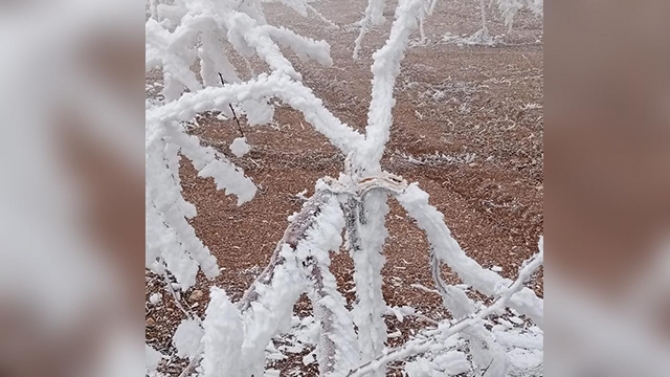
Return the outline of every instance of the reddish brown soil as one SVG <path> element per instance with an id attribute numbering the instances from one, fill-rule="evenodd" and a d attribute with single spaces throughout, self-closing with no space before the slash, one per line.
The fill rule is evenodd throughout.
<path id="1" fill-rule="evenodd" d="M 431 195 L 431 201 L 445 216 L 445 221 L 465 251 L 485 267 L 500 266 L 504 276 L 513 278 L 521 262 L 534 253 L 543 224 L 542 203 L 543 190 L 542 159 L 543 118 L 542 101 L 542 67 L 541 22 L 523 13 L 515 22 L 515 31 L 503 38 L 507 44 L 494 47 L 463 47 L 438 42 L 444 33 L 471 34 L 479 28 L 477 2 L 439 1 L 435 12 L 425 23 L 428 44 L 408 49 L 398 80 L 392 134 L 383 163 L 386 170 L 417 183 Z M 202 315 L 208 299 L 208 287 L 215 284 L 237 299 L 266 264 L 287 223 L 287 217 L 301 207 L 293 195 L 307 188 L 310 194 L 317 179 L 326 175 L 337 177 L 344 158 L 296 112 L 285 108 L 277 109 L 275 126 L 251 127 L 241 124 L 253 151 L 238 160 L 226 148 L 239 133 L 233 121 L 206 120 L 196 132 L 204 142 L 216 147 L 243 168 L 260 188 L 254 200 L 237 208 L 235 197 L 227 197 L 208 179 L 196 178 L 194 168 L 186 161 L 183 170 L 184 196 L 198 207 L 198 215 L 192 222 L 198 234 L 217 258 L 223 273 L 213 282 L 201 280 L 197 288 L 205 293 L 194 310 Z M 343 121 L 361 130 L 365 127 L 370 91 L 372 52 L 382 45 L 393 17 L 393 10 L 386 10 L 388 23 L 367 35 L 358 62 L 351 58 L 357 30 L 349 25 L 360 18 L 365 6 L 363 1 L 333 0 L 313 4 L 327 17 L 343 27 L 334 30 L 312 17 L 301 18 L 282 6 L 267 6 L 268 22 L 289 27 L 300 34 L 329 42 L 335 67 L 327 68 L 311 62 L 300 62 L 287 52 L 308 85 L 332 112 Z M 436 318 L 444 315 L 439 297 L 409 286 L 414 283 L 433 287 L 428 267 L 428 244 L 422 232 L 409 220 L 393 200 L 387 224 L 390 234 L 385 248 L 384 295 L 388 305 L 410 305 Z M 159 350 L 169 351 L 170 333 L 182 318 L 168 294 L 163 294 L 165 304 L 146 313 L 157 325 L 147 327 L 147 339 Z M 333 268 L 343 292 L 352 287 L 351 264 L 346 252 L 334 256 Z M 394 345 L 408 337 L 409 329 L 426 325 L 412 320 L 401 325 L 403 336 L 388 343 Z M 160 282 L 148 275 L 147 295 L 160 289 Z M 490 20 L 489 29 L 495 35 L 505 30 L 500 20 Z M 395 331 L 399 325 L 396 320 L 388 318 L 389 332 Z M 300 301 L 295 310 L 309 311 L 309 303 Z M 287 371 L 293 362 L 285 362 L 274 367 Z M 458 281 L 445 267 L 444 276 L 454 282 Z M 264 67 L 260 62 L 252 62 L 258 73 Z M 542 294 L 541 278 L 533 287 Z M 404 155 L 424 163 L 411 162 Z M 433 94 L 442 89 L 444 97 Z M 435 158 L 438 153 L 451 158 Z"/>

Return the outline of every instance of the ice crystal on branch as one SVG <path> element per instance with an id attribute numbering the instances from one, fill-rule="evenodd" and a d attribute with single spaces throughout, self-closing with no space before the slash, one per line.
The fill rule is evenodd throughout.
<path id="1" fill-rule="evenodd" d="M 211 288 L 211 299 L 203 321 L 184 309 L 187 316 L 172 338 L 178 354 L 191 360 L 182 375 L 245 377 L 265 375 L 266 348 L 279 333 L 291 331 L 293 307 L 303 293 L 312 301 L 314 325 L 319 328 L 313 344 L 320 376 L 385 376 L 387 363 L 414 357 L 405 370 L 412 376 L 472 372 L 489 377 L 505 375 L 508 371 L 527 372 L 512 361 L 520 336 L 530 337 L 531 344 L 541 343 L 541 329 L 530 335 L 513 326 L 486 327 L 483 322 L 508 310 L 523 314 L 541 327 L 543 300 L 523 285 L 542 262 L 543 250 L 522 268 L 515 282 L 484 268 L 466 254 L 451 235 L 442 215 L 429 202 L 429 195 L 415 184 L 408 184 L 403 178 L 384 171 L 380 162 L 390 136 L 395 84 L 410 37 L 418 28 L 423 37 L 423 23 L 435 6 L 435 0 L 399 0 L 387 42 L 373 55 L 371 100 L 364 135 L 338 120 L 302 81 L 302 77 L 282 51 L 291 51 L 299 59 L 311 59 L 331 66 L 328 43 L 305 38 L 287 29 L 266 24 L 261 0 L 179 0 L 167 5 L 154 0 L 148 6 L 151 17 L 147 22 L 147 70 L 159 68 L 164 82 L 163 100 L 147 107 L 147 267 L 168 277 L 173 276 L 182 290 L 193 286 L 199 269 L 210 279 L 219 273 L 216 261 L 187 220 L 197 215 L 195 207 L 183 198 L 179 173 L 180 159 L 189 159 L 201 177 L 213 177 L 218 189 L 238 197 L 238 206 L 254 198 L 256 186 L 224 153 L 201 143 L 185 126 L 199 114 L 216 111 L 239 122 L 238 114 L 244 114 L 250 125 L 270 122 L 275 100 L 301 112 L 307 121 L 347 158 L 338 178 L 323 177 L 315 184 L 314 195 L 305 201 L 301 210 L 289 218 L 288 227 L 276 246 L 267 266 L 235 304 L 221 288 Z M 384 251 L 388 231 L 385 225 L 389 199 L 397 200 L 430 241 L 430 267 L 435 285 L 451 317 L 436 321 L 397 349 L 386 348 L 387 330 L 383 316 L 390 311 L 398 315 L 421 315 L 413 311 L 388 308 L 382 295 Z M 350 312 L 330 268 L 330 254 L 341 248 L 342 238 L 353 262 L 356 299 Z M 364 34 L 373 26 L 382 23 L 385 0 L 369 0 L 358 38 L 354 42 L 354 56 L 359 54 Z M 245 59 L 255 56 L 266 63 L 270 70 L 243 81 L 229 59 L 231 53 Z M 450 267 L 466 286 L 491 299 L 490 306 L 473 300 L 461 286 L 448 285 L 441 276 L 441 263 Z M 241 159 L 250 148 L 240 127 L 241 134 L 228 149 Z M 305 0 L 281 0 L 302 15 L 317 13 Z M 153 368 L 157 354 L 148 351 Z M 199 66 L 199 76 L 192 68 Z"/>
<path id="2" fill-rule="evenodd" d="M 503 18 L 505 24 L 508 28 L 508 32 L 512 30 L 514 20 L 518 12 L 523 9 L 526 8 L 532 12 L 535 16 L 542 17 L 543 15 L 543 0 L 495 0 L 498 10 Z"/>
<path id="3" fill-rule="evenodd" d="M 187 220 L 196 215 L 195 207 L 183 199 L 179 175 L 180 160 L 185 157 L 191 161 L 201 177 L 213 177 L 218 188 L 238 197 L 238 205 L 250 200 L 255 196 L 256 187 L 240 168 L 236 167 L 221 153 L 210 147 L 203 146 L 198 138 L 187 133 L 184 123 L 203 110 L 218 110 L 227 114 L 237 106 L 251 123 L 268 123 L 273 115 L 266 98 L 276 96 L 289 102 L 300 102 L 307 119 L 315 123 L 317 128 L 336 138 L 334 131 L 341 125 L 328 111 L 320 111 L 321 104 L 308 89 L 299 83 L 301 77 L 280 50 L 280 46 L 289 48 L 301 59 L 313 59 L 325 65 L 332 64 L 327 43 L 302 37 L 283 27 L 273 27 L 266 23 L 259 1 L 210 0 L 198 1 L 179 0 L 172 4 L 150 4 L 154 17 L 146 22 L 146 69 L 160 68 L 163 79 L 163 102 L 147 110 L 146 142 L 147 164 L 147 267 L 159 273 L 166 266 L 183 290 L 191 287 L 200 268 L 209 279 L 219 275 L 216 261 L 199 239 Z M 255 55 L 263 59 L 271 69 L 271 76 L 265 75 L 244 84 L 227 56 L 233 52 L 245 57 Z M 249 148 L 245 143 L 236 140 L 231 147 L 235 155 L 243 155 Z M 283 1 L 301 12 L 305 9 L 303 1 Z M 191 67 L 196 61 L 200 64 L 200 81 Z M 225 38 L 233 47 L 234 51 L 227 51 L 221 42 Z M 223 93 L 211 92 L 215 89 L 222 89 Z"/>

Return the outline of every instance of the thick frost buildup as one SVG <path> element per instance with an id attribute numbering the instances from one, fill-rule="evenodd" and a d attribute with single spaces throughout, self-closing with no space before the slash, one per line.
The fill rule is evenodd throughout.
<path id="1" fill-rule="evenodd" d="M 230 146 L 231 151 L 235 156 L 240 157 L 244 156 L 246 154 L 250 151 L 250 148 L 246 141 L 246 137 L 241 137 L 234 139 L 234 140 Z"/>
<path id="2" fill-rule="evenodd" d="M 268 124 L 273 120 L 275 107 L 268 103 L 268 99 L 264 97 L 257 100 L 248 100 L 241 103 L 242 110 L 246 116 L 247 121 L 250 126 L 263 125 Z"/>
<path id="3" fill-rule="evenodd" d="M 305 274 L 297 264 L 294 253 L 290 246 L 285 244 L 280 255 L 286 262 L 275 268 L 270 285 L 257 284 L 256 289 L 259 296 L 244 313 L 243 317 L 245 332 L 245 337 L 243 345 L 243 358 L 239 359 L 243 376 L 248 377 L 252 375 L 262 375 L 265 362 L 265 350 L 272 337 L 281 331 L 289 329 L 294 304 L 305 290 L 306 282 Z"/>
<path id="4" fill-rule="evenodd" d="M 161 295 L 157 293 L 153 293 L 149 298 L 149 300 L 152 305 L 156 305 L 162 301 L 162 297 Z"/>
<path id="5" fill-rule="evenodd" d="M 385 6 L 385 0 L 369 0 L 365 12 L 364 18 L 358 22 L 360 27 L 359 34 L 355 41 L 355 45 L 354 49 L 353 58 L 358 59 L 360 49 L 361 49 L 362 42 L 365 36 L 374 26 L 382 24 L 385 20 L 383 14 Z"/>
<path id="6" fill-rule="evenodd" d="M 418 358 L 413 361 L 406 364 L 404 369 L 408 377 L 433 377 L 437 373 L 438 373 L 434 365 L 428 360 L 424 358 Z"/>
<path id="7" fill-rule="evenodd" d="M 177 356 L 186 358 L 184 357 L 192 358 L 198 355 L 202 338 L 204 331 L 200 324 L 200 321 L 193 319 L 186 319 L 181 322 L 173 336 L 172 342 L 177 350 Z"/>
<path id="8" fill-rule="evenodd" d="M 306 206 L 316 203 L 318 207 L 307 213 L 314 217 L 306 219 L 310 223 L 302 235 L 296 234 L 297 245 L 283 244 L 277 258 L 283 262 L 274 267 L 270 282 L 263 283 L 257 280 L 254 286 L 257 296 L 244 315 L 245 326 L 247 330 L 244 346 L 244 369 L 245 376 L 262 374 L 265 355 L 265 349 L 270 339 L 280 331 L 289 330 L 293 305 L 310 284 L 315 288 L 311 295 L 316 307 L 315 313 L 319 317 L 321 329 L 317 346 L 317 356 L 325 362 L 320 363 L 320 370 L 345 370 L 353 368 L 357 364 L 358 356 L 353 325 L 344 306 L 345 300 L 337 290 L 334 276 L 326 269 L 330 263 L 329 254 L 330 250 L 338 250 L 341 243 L 341 231 L 344 225 L 342 212 L 336 199 L 327 196 L 325 200 L 305 203 Z M 298 230 L 304 220 L 295 219 Z"/>
<path id="9" fill-rule="evenodd" d="M 211 147 L 205 147 L 201 146 L 198 138 L 192 135 L 187 135 L 182 133 L 175 136 L 173 140 L 178 141 L 181 148 L 181 152 L 192 161 L 193 165 L 199 172 L 198 176 L 214 178 L 218 190 L 225 190 L 225 194 L 232 194 L 238 196 L 238 206 L 252 199 L 257 191 L 256 187 L 250 179 L 244 175 L 243 170 L 235 166 L 220 153 Z"/>
<path id="10" fill-rule="evenodd" d="M 455 376 L 468 373 L 471 369 L 466 353 L 458 351 L 449 351 L 436 357 L 432 360 L 426 358 L 420 357 L 413 361 L 406 364 L 405 371 L 408 377 L 425 377 L 448 376 Z M 487 372 L 486 376 L 489 376 Z"/>
<path id="11" fill-rule="evenodd" d="M 384 46 L 373 54 L 374 62 L 371 69 L 373 73 L 372 88 L 372 96 L 368 113 L 368 123 L 366 127 L 366 148 L 361 151 L 360 161 L 370 173 L 378 173 L 380 169 L 377 165 L 383 154 L 386 143 L 390 135 L 390 128 L 392 124 L 392 110 L 395 104 L 395 100 L 393 96 L 396 78 L 400 72 L 400 63 L 404 56 L 404 52 L 407 47 L 411 33 L 416 29 L 420 15 L 426 10 L 423 8 L 425 0 L 401 0 L 396 11 L 396 18 L 391 29 L 389 37 Z"/>
<path id="12" fill-rule="evenodd" d="M 191 161 L 201 177 L 213 177 L 218 188 L 238 197 L 238 206 L 252 199 L 257 190 L 252 181 L 223 155 L 211 147 L 203 146 L 199 138 L 188 133 L 183 122 L 190 122 L 196 115 L 209 110 L 219 110 L 227 115 L 231 106 L 240 106 L 250 125 L 270 123 L 274 113 L 274 105 L 269 102 L 270 98 L 277 97 L 293 104 L 304 113 L 307 120 L 342 148 L 354 148 L 362 137 L 329 113 L 311 91 L 298 82 L 301 77 L 280 49 L 280 45 L 289 48 L 301 59 L 313 59 L 324 65 L 331 65 L 330 46 L 325 42 L 302 37 L 283 27 L 276 28 L 267 24 L 259 0 L 242 2 L 227 0 L 175 1 L 173 5 L 152 1 L 146 27 L 146 70 L 161 68 L 163 76 L 163 101 L 157 101 L 147 108 L 146 122 L 147 220 L 147 242 L 146 267 L 158 273 L 169 271 L 183 290 L 193 286 L 199 268 L 210 280 L 219 274 L 216 260 L 198 238 L 187 220 L 196 215 L 195 207 L 186 202 L 182 196 L 179 174 L 180 154 Z M 245 60 L 254 54 L 264 60 L 275 74 L 271 81 L 266 74 L 255 84 L 266 85 L 263 91 L 242 84 L 236 68 L 229 62 L 230 46 L 222 44 L 226 40 Z M 305 14 L 310 6 L 303 0 L 282 0 L 300 13 Z M 237 141 L 231 148 L 236 155 L 242 156 L 249 150 L 245 143 Z M 200 63 L 200 78 L 191 68 L 196 62 Z M 212 89 L 220 89 L 229 94 L 207 93 Z"/>
<path id="13" fill-rule="evenodd" d="M 203 322 L 204 335 L 202 339 L 203 356 L 201 364 L 204 377 L 242 377 L 241 368 L 242 345 L 244 341 L 244 327 L 239 310 L 231 303 L 224 290 L 213 286 L 210 292 L 211 299 L 206 312 L 206 316 Z"/>
<path id="14" fill-rule="evenodd" d="M 382 292 L 382 286 L 383 282 L 381 272 L 385 262 L 383 254 L 383 246 L 388 233 L 384 224 L 386 215 L 389 210 L 386 200 L 386 194 L 377 192 L 369 193 L 363 209 L 363 219 L 358 219 L 354 225 L 355 229 L 350 229 L 351 232 L 357 232 L 358 246 L 350 250 L 355 265 L 354 280 L 356 287 L 356 302 L 353 309 L 354 321 L 359 330 L 359 344 L 362 362 L 367 362 L 382 353 L 387 336 L 387 328 L 383 318 L 386 307 Z M 385 368 L 381 368 L 373 375 L 378 376 L 385 376 Z"/>
<path id="15" fill-rule="evenodd" d="M 438 356 L 432 361 L 436 366 L 438 370 L 442 371 L 448 375 L 457 375 L 466 373 L 470 368 L 468 361 L 467 355 L 462 352 L 458 351 L 449 351 L 444 354 Z"/>
<path id="16" fill-rule="evenodd" d="M 197 137 L 186 134 L 184 126 L 173 121 L 162 122 L 156 119 L 147 119 L 146 165 L 146 228 L 147 242 L 146 267 L 160 274 L 165 266 L 176 279 L 182 289 L 187 289 L 195 284 L 195 276 L 200 268 L 209 280 L 219 275 L 219 271 L 216 259 L 197 236 L 193 228 L 187 220 L 193 218 L 197 213 L 195 207 L 183 199 L 179 173 L 180 153 L 191 160 L 201 176 L 212 176 L 218 187 L 238 196 L 238 202 L 242 203 L 251 199 L 257 190 L 251 179 L 244 176 L 243 172 L 227 161 L 224 156 L 210 147 L 202 147 Z"/>
<path id="17" fill-rule="evenodd" d="M 264 376 L 262 377 L 280 377 L 280 370 L 274 369 L 267 369 L 266 371 L 265 369 Z"/>
<path id="18" fill-rule="evenodd" d="M 341 232 L 345 225 L 344 216 L 337 198 L 332 197 L 321 207 L 321 211 L 313 227 L 306 232 L 306 241 L 298 246 L 298 255 L 305 255 L 312 260 L 310 278 L 313 285 L 313 290 L 310 295 L 314 308 L 314 314 L 320 325 L 320 332 L 316 350 L 320 374 L 324 376 L 333 376 L 341 374 L 354 368 L 359 364 L 359 352 L 357 339 L 350 313 L 346 308 L 346 300 L 337 289 L 336 279 L 329 269 L 330 263 L 330 251 L 337 251 L 342 243 Z"/>
<path id="19" fill-rule="evenodd" d="M 277 376 L 279 372 L 265 367 L 268 360 L 281 360 L 287 344 L 275 347 L 276 336 L 293 343 L 293 351 L 314 346 L 314 350 L 302 358 L 305 365 L 317 362 L 320 377 L 384 377 L 389 364 L 412 358 L 403 366 L 408 377 L 426 377 L 469 374 L 491 377 L 542 375 L 542 331 L 536 327 L 526 328 L 522 313 L 541 326 L 543 301 L 523 285 L 543 262 L 542 239 L 539 255 L 522 268 L 514 282 L 484 268 L 465 254 L 448 230 L 442 214 L 429 204 L 427 192 L 383 170 L 380 162 L 393 125 L 394 87 L 411 34 L 419 27 L 422 42 L 426 40 L 423 24 L 438 0 L 399 0 L 390 34 L 384 46 L 374 54 L 372 89 L 365 135 L 338 120 L 302 81 L 287 54 L 329 66 L 333 64 L 328 43 L 305 38 L 286 28 L 269 25 L 263 13 L 263 2 L 281 2 L 304 16 L 310 11 L 325 20 L 306 0 L 171 0 L 171 4 L 160 4 L 160 0 L 149 0 L 146 42 L 146 69 L 161 68 L 164 82 L 161 99 L 146 101 L 146 163 L 147 173 L 146 206 L 146 267 L 167 278 L 168 287 L 186 289 L 194 285 L 199 271 L 211 279 L 220 274 L 216 259 L 199 239 L 189 221 L 197 215 L 196 207 L 183 198 L 180 174 L 181 158 L 191 161 L 200 177 L 213 178 L 217 188 L 237 197 L 238 206 L 254 198 L 257 189 L 253 181 L 219 151 L 193 133 L 198 117 L 219 114 L 225 125 L 238 115 L 251 126 L 271 123 L 278 101 L 302 113 L 306 121 L 347 157 L 338 181 L 327 176 L 317 182 L 314 196 L 307 198 L 300 212 L 294 214 L 269 263 L 235 305 L 221 288 L 212 288 L 204 322 L 182 307 L 187 317 L 178 327 L 172 339 L 177 356 L 192 359 L 182 376 L 197 374 L 201 377 L 244 377 Z M 383 251 L 388 234 L 385 224 L 389 196 L 394 196 L 426 234 L 431 247 L 430 262 L 435 289 L 422 287 L 441 296 L 449 317 L 436 321 L 409 307 L 389 309 L 402 322 L 406 316 L 422 317 L 437 326 L 418 333 L 397 349 L 386 347 L 388 333 L 383 315 L 390 313 L 382 294 Z M 353 265 L 356 297 L 351 313 L 330 269 L 330 254 L 340 250 L 343 228 Z M 354 45 L 354 58 L 359 54 L 364 36 L 371 28 L 384 22 L 385 0 L 369 0 Z M 542 0 L 495 0 L 510 28 L 515 14 L 524 7 L 541 14 Z M 313 316 L 301 320 L 292 315 L 295 303 L 305 292 L 313 304 Z M 229 150 L 240 159 L 251 150 L 244 136 L 234 139 Z M 443 262 L 463 280 L 463 285 L 447 285 L 440 274 Z M 163 356 L 147 346 L 147 375 L 152 375 Z M 465 290 L 472 288 L 494 300 L 487 306 L 470 298 Z M 487 38 L 485 0 L 480 0 L 482 27 L 479 39 Z M 269 72 L 256 73 L 249 59 L 263 62 Z M 232 63 L 240 58 L 249 71 L 240 74 Z M 507 310 L 513 314 L 505 319 L 494 317 Z M 149 302 L 159 304 L 159 297 L 152 295 Z M 199 64 L 199 73 L 190 69 Z"/>
<path id="20" fill-rule="evenodd" d="M 279 99 L 302 113 L 307 121 L 319 132 L 326 136 L 334 146 L 338 148 L 346 155 L 358 149 L 364 141 L 363 135 L 344 124 L 323 106 L 323 102 L 315 96 L 312 90 L 284 75 L 276 74 L 269 75 L 261 74 L 256 78 L 244 83 L 232 84 L 221 87 L 209 87 L 195 93 L 184 93 L 179 100 L 148 111 L 146 116 L 148 125 L 157 122 L 167 122 L 171 120 L 184 121 L 190 120 L 197 115 L 198 111 L 217 110 L 224 110 L 232 103 L 241 103 L 250 99 L 255 100 L 273 97 Z M 148 132 L 148 142 L 162 135 L 156 132 Z"/>
<path id="21" fill-rule="evenodd" d="M 148 345 L 145 345 L 145 355 L 146 373 L 149 374 L 155 371 L 163 358 L 163 355 Z"/>
<path id="22" fill-rule="evenodd" d="M 418 224 L 426 233 L 429 241 L 437 257 L 449 266 L 462 279 L 464 283 L 473 287 L 488 296 L 494 296 L 496 287 L 502 284 L 509 285 L 511 281 L 503 279 L 500 275 L 479 265 L 476 261 L 466 255 L 457 242 L 451 235 L 450 231 L 444 222 L 444 216 L 433 206 L 429 204 L 428 199 L 429 195 L 414 183 L 407 188 L 403 194 L 399 195 L 397 199 L 410 216 L 416 220 Z M 531 317 L 540 327 L 543 322 L 543 300 L 538 298 L 532 290 L 524 288 L 513 296 L 510 303 L 513 308 Z"/>

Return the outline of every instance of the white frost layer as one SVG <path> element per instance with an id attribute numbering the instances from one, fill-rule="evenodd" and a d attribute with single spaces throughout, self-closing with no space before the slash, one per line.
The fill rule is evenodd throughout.
<path id="1" fill-rule="evenodd" d="M 193 319 L 185 319 L 180 324 L 174 333 L 172 341 L 177 350 L 177 356 L 192 358 L 199 354 L 200 345 L 204 332 L 198 320 Z"/>
<path id="2" fill-rule="evenodd" d="M 386 215 L 389 211 L 386 194 L 379 192 L 371 192 L 366 198 L 364 209 L 365 224 L 361 224 L 359 230 L 361 243 L 359 251 L 351 250 L 355 268 L 353 277 L 356 287 L 357 300 L 353 309 L 354 322 L 359 330 L 359 346 L 361 354 L 361 362 L 365 363 L 382 354 L 387 336 L 387 328 L 382 315 L 386 312 L 386 304 L 383 298 L 382 289 L 383 282 L 381 272 L 386 258 L 382 255 L 384 242 L 389 234 L 384 224 Z M 385 368 L 381 368 L 373 375 L 379 377 L 385 376 Z"/>
<path id="3" fill-rule="evenodd" d="M 256 187 L 243 171 L 232 164 L 221 153 L 210 147 L 202 146 L 199 139 L 195 136 L 187 134 L 183 125 L 173 121 L 162 122 L 157 120 L 151 121 L 147 120 L 146 165 L 146 252 L 145 266 L 157 273 L 162 273 L 165 267 L 176 279 L 180 288 L 184 290 L 194 285 L 199 267 L 208 279 L 218 276 L 219 271 L 216 259 L 198 237 L 188 220 L 197 215 L 196 207 L 183 198 L 179 171 L 181 154 L 191 160 L 201 177 L 213 177 L 218 189 L 224 189 L 227 194 L 237 195 L 239 205 L 253 198 L 256 192 Z"/>
<path id="4" fill-rule="evenodd" d="M 150 297 L 149 300 L 152 305 L 155 305 L 161 302 L 162 301 L 162 297 L 161 295 L 157 293 L 153 293 Z"/>
<path id="5" fill-rule="evenodd" d="M 380 169 L 379 163 L 390 135 L 390 128 L 392 124 L 392 110 L 396 102 L 393 95 L 396 79 L 400 71 L 400 65 L 409 41 L 409 37 L 418 25 L 418 20 L 424 9 L 424 0 L 401 0 L 396 9 L 396 17 L 385 45 L 373 54 L 374 63 L 371 69 L 373 74 L 371 100 L 368 113 L 368 123 L 366 127 L 366 146 L 361 152 L 361 163 L 367 164 L 363 167 L 373 173 L 378 173 Z"/>
<path id="6" fill-rule="evenodd" d="M 147 249 L 145 266 L 157 273 L 168 271 L 175 277 L 181 289 L 187 289 L 195 283 L 195 276 L 200 268 L 209 279 L 219 274 L 216 260 L 198 238 L 188 220 L 196 215 L 195 207 L 183 199 L 179 176 L 180 154 L 192 161 L 200 176 L 214 178 L 218 188 L 237 196 L 239 206 L 254 197 L 257 188 L 244 172 L 211 147 L 205 147 L 197 137 L 187 134 L 179 120 L 189 122 L 199 113 L 205 111 L 209 103 L 207 96 L 196 97 L 206 91 L 223 86 L 236 88 L 225 103 L 217 102 L 218 107 L 227 117 L 231 105 L 239 107 L 251 125 L 268 123 L 273 115 L 274 107 L 268 100 L 274 94 L 255 91 L 244 93 L 247 87 L 234 87 L 242 81 L 228 58 L 231 48 L 245 60 L 254 55 L 264 60 L 279 79 L 275 81 L 280 91 L 284 86 L 292 86 L 283 97 L 288 104 L 305 112 L 306 118 L 327 136 L 362 139 L 361 135 L 342 124 L 323 107 L 322 102 L 312 95 L 310 90 L 298 82 L 301 78 L 279 47 L 290 49 L 302 60 L 312 59 L 324 65 L 332 65 L 328 43 L 303 37 L 285 28 L 268 25 L 264 16 L 261 1 L 208 0 L 190 1 L 178 0 L 168 4 L 152 1 L 146 27 L 146 71 L 156 68 L 162 69 L 164 101 L 156 101 L 156 107 L 147 109 L 146 128 L 147 214 Z M 170 110 L 175 102 L 184 100 L 186 90 L 196 95 L 195 102 L 188 103 L 188 110 L 166 116 L 160 116 Z M 280 0 L 302 14 L 307 15 L 308 4 L 305 0 Z M 241 156 L 248 152 L 247 144 L 237 140 L 231 148 L 236 155 Z M 191 68 L 196 62 L 200 63 L 200 79 Z M 356 144 L 342 140 L 339 145 L 352 147 Z"/>
<path id="7" fill-rule="evenodd" d="M 157 273 L 163 273 L 165 266 L 174 275 L 183 290 L 195 284 L 195 278 L 199 266 L 208 278 L 213 278 L 219 273 L 216 261 L 207 248 L 197 236 L 193 228 L 187 220 L 196 215 L 195 206 L 185 201 L 181 193 L 181 182 L 179 176 L 179 147 L 166 142 L 164 137 L 154 143 L 147 145 L 146 170 L 151 173 L 146 176 L 146 250 L 145 259 L 146 267 Z"/>
<path id="8" fill-rule="evenodd" d="M 314 308 L 314 316 L 320 323 L 321 329 L 316 349 L 316 355 L 319 362 L 319 371 L 321 375 L 335 376 L 349 371 L 356 367 L 359 363 L 358 343 L 351 315 L 346 306 L 346 300 L 337 289 L 337 282 L 334 275 L 329 271 L 330 261 L 330 252 L 339 250 L 342 240 L 341 234 L 344 226 L 344 217 L 338 200 L 334 197 L 330 197 L 327 203 L 322 206 L 316 222 L 306 233 L 306 239 L 298 245 L 297 254 L 302 258 L 311 258 L 315 264 L 312 271 L 320 274 L 322 286 L 310 293 Z"/>
<path id="9" fill-rule="evenodd" d="M 224 290 L 213 286 L 210 292 L 211 299 L 206 312 L 206 316 L 203 322 L 204 334 L 202 339 L 203 355 L 201 364 L 204 377 L 241 377 L 240 363 L 244 338 L 244 331 L 241 316 L 238 310 L 230 301 Z"/>
<path id="10" fill-rule="evenodd" d="M 323 102 L 315 96 L 312 90 L 293 80 L 285 74 L 262 74 L 253 80 L 243 83 L 226 85 L 225 87 L 209 87 L 194 93 L 184 93 L 179 100 L 167 104 L 161 107 L 147 111 L 146 119 L 148 124 L 173 120 L 187 121 L 193 118 L 197 113 L 210 110 L 223 110 L 233 103 L 239 103 L 249 100 L 276 97 L 293 108 L 303 113 L 307 122 L 314 126 L 315 130 L 327 137 L 334 146 L 338 148 L 346 155 L 357 149 L 364 139 L 363 135 L 344 124 L 323 106 Z M 161 136 L 148 134 L 148 140 Z"/>
<path id="11" fill-rule="evenodd" d="M 235 156 L 240 157 L 244 156 L 246 154 L 250 151 L 250 148 L 246 141 L 246 137 L 238 137 L 231 143 L 230 148 L 231 151 Z"/>
<path id="12" fill-rule="evenodd" d="M 464 374 L 471 370 L 470 364 L 467 358 L 467 355 L 459 351 L 449 351 L 444 354 L 436 357 L 431 361 L 426 358 L 420 357 L 413 361 L 406 364 L 405 371 L 409 377 L 426 377 L 449 376 Z"/>
<path id="13" fill-rule="evenodd" d="M 508 279 L 504 279 L 499 275 L 491 270 L 485 269 L 474 260 L 466 255 L 456 240 L 451 236 L 451 232 L 444 222 L 444 215 L 428 202 L 429 195 L 419 188 L 417 184 L 413 183 L 397 198 L 401 205 L 426 233 L 429 241 L 437 256 L 449 266 L 462 280 L 466 284 L 489 296 L 495 296 L 497 286 L 508 286 L 513 282 Z M 509 303 L 511 307 L 528 316 L 540 327 L 543 323 L 543 300 L 537 297 L 533 291 L 528 288 L 524 288 L 512 296 Z"/>
<path id="14" fill-rule="evenodd" d="M 163 358 L 162 354 L 148 345 L 145 345 L 145 355 L 146 373 L 148 374 L 156 370 L 158 366 Z"/>

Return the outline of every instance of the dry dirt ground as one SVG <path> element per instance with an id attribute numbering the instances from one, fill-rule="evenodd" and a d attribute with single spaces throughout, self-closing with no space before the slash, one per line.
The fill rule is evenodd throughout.
<path id="1" fill-rule="evenodd" d="M 434 14 L 426 20 L 425 30 L 428 41 L 420 45 L 418 32 L 413 35 L 413 46 L 406 53 L 398 79 L 392 133 L 383 162 L 384 169 L 418 184 L 430 194 L 431 203 L 443 213 L 447 224 L 465 252 L 485 267 L 502 266 L 502 275 L 513 278 L 521 262 L 533 254 L 543 227 L 542 200 L 543 195 L 542 22 L 526 12 L 516 18 L 514 28 L 496 47 L 462 46 L 442 41 L 444 34 L 469 35 L 479 29 L 478 1 L 439 0 Z M 197 206 L 198 215 L 192 222 L 198 234 L 216 257 L 223 272 L 213 283 L 200 278 L 195 295 L 187 291 L 184 301 L 202 316 L 208 300 L 208 287 L 216 284 L 237 300 L 265 265 L 288 223 L 286 218 L 301 207 L 294 194 L 306 189 L 311 193 L 317 179 L 326 175 L 336 177 L 343 166 L 343 157 L 296 112 L 280 106 L 272 126 L 248 127 L 242 118 L 242 129 L 253 151 L 239 160 L 229 152 L 228 145 L 240 134 L 234 122 L 203 118 L 194 133 L 231 158 L 260 187 L 255 199 L 237 208 L 235 197 L 227 197 L 208 179 L 197 178 L 189 162 L 183 164 L 184 197 Z M 287 52 L 304 81 L 339 119 L 361 130 L 365 128 L 370 92 L 372 53 L 383 44 L 393 19 L 395 2 L 390 1 L 385 14 L 387 22 L 366 36 L 359 61 L 351 59 L 357 30 L 352 24 L 361 18 L 366 2 L 353 0 L 322 0 L 313 6 L 340 27 L 336 30 L 314 17 L 303 18 L 281 5 L 266 5 L 266 14 L 270 24 L 286 26 L 305 36 L 328 41 L 335 66 L 328 68 L 312 62 L 302 62 Z M 446 317 L 438 296 L 410 286 L 415 283 L 433 287 L 428 266 L 428 244 L 422 232 L 406 217 L 402 209 L 392 201 L 387 224 L 390 235 L 385 248 L 384 295 L 389 306 L 410 305 L 434 318 Z M 157 278 L 147 273 L 147 298 L 153 292 L 162 292 L 163 302 L 156 306 L 147 304 L 147 341 L 157 349 L 171 355 L 170 336 L 182 317 Z M 351 263 L 345 252 L 334 255 L 333 268 L 343 292 L 353 287 Z M 390 333 L 400 329 L 403 335 L 388 344 L 396 345 L 423 323 L 411 321 L 401 324 L 389 316 L 387 323 Z M 489 30 L 494 35 L 507 31 L 496 12 L 489 9 Z M 273 365 L 285 375 L 301 364 L 298 358 Z M 297 313 L 308 313 L 309 301 L 303 300 L 296 306 Z M 315 376 L 315 365 L 300 368 L 304 376 Z M 177 376 L 179 364 L 166 367 L 165 372 Z M 242 75 L 250 76 L 245 64 L 237 60 Z M 251 61 L 256 72 L 266 69 L 261 62 Z M 459 281 L 445 268 L 445 279 Z M 542 295 L 542 283 L 538 280 L 533 287 Z M 148 83 L 159 79 L 159 74 L 148 76 Z"/>

